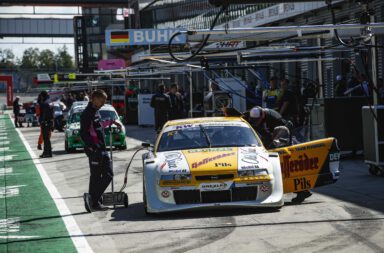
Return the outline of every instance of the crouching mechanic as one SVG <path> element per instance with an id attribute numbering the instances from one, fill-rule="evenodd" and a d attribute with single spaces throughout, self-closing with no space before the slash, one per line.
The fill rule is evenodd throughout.
<path id="1" fill-rule="evenodd" d="M 106 149 L 104 132 L 104 128 L 109 126 L 112 124 L 116 124 L 119 128 L 123 127 L 117 122 L 113 121 L 106 121 L 102 122 L 100 117 L 99 110 L 105 103 L 108 95 L 102 90 L 97 90 L 93 92 L 91 102 L 90 101 L 81 115 L 80 128 L 80 134 L 84 144 L 85 153 L 88 156 L 90 168 L 90 172 L 89 193 L 85 193 L 84 196 L 85 207 L 88 212 L 104 210 L 109 209 L 101 204 L 101 197 L 113 178 L 113 171 L 111 165 L 111 160 Z"/>
<path id="2" fill-rule="evenodd" d="M 244 113 L 244 117 L 251 125 L 257 133 L 261 136 L 264 146 L 268 149 L 276 148 L 273 143 L 274 135 L 277 131 L 273 131 L 281 128 L 282 127 L 286 127 L 288 130 L 288 132 L 292 130 L 293 125 L 291 122 L 284 119 L 282 117 L 278 112 L 272 109 L 257 107 L 253 107 L 249 112 Z M 303 202 L 304 200 L 312 195 L 311 191 L 306 190 L 298 192 L 296 197 L 292 199 L 292 202 L 299 203 Z M 288 133 L 289 137 L 289 143 L 291 143 L 290 133 Z"/>

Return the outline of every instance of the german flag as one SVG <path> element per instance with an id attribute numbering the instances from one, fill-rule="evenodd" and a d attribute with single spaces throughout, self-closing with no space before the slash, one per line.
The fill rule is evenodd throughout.
<path id="1" fill-rule="evenodd" d="M 127 31 L 115 31 L 111 32 L 111 37 L 110 42 L 113 43 L 129 43 L 129 32 Z"/>

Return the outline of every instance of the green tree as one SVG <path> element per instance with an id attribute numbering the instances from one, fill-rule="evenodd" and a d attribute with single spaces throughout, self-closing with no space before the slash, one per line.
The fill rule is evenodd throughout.
<path id="1" fill-rule="evenodd" d="M 4 68 L 14 67 L 15 65 L 15 56 L 12 51 L 13 50 L 7 49 L 1 49 L 0 47 L 0 67 L 6 67 Z"/>
<path id="2" fill-rule="evenodd" d="M 40 68 L 45 69 L 55 69 L 55 57 L 54 52 L 48 49 L 44 49 L 46 50 L 41 51 L 38 58 L 39 66 Z"/>
<path id="3" fill-rule="evenodd" d="M 31 48 L 33 47 L 26 49 L 23 53 L 22 59 L 21 62 L 21 67 L 24 68 L 35 68 L 39 67 L 39 53 L 40 53 L 38 48 Z"/>
<path id="4" fill-rule="evenodd" d="M 58 49 L 57 53 L 55 56 L 57 62 L 58 68 L 73 68 L 74 66 L 73 60 L 71 55 L 68 53 L 67 48 L 65 45 L 63 47 Z"/>

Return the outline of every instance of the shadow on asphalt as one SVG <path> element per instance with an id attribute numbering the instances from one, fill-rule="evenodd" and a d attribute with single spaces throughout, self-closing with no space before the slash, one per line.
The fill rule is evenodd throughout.
<path id="1" fill-rule="evenodd" d="M 65 238 L 90 237 L 99 237 L 102 239 L 103 236 L 111 236 L 137 234 L 143 234 L 144 236 L 149 233 L 166 232 L 170 232 L 190 230 L 205 230 L 212 229 L 214 230 L 228 228 L 253 227 L 255 228 L 259 227 L 272 226 L 288 225 L 307 224 L 333 223 L 349 222 L 374 222 L 383 221 L 384 218 L 378 218 L 361 218 L 339 219 L 329 220 L 331 219 L 317 220 L 291 221 L 287 222 L 271 222 L 259 223 L 251 222 L 244 224 L 226 224 L 200 225 L 196 225 L 176 227 L 171 224 L 167 227 L 156 228 L 138 229 L 132 229 L 129 231 L 116 232 L 83 234 L 70 236 L 56 236 L 44 237 L 21 240 L 18 239 L 16 240 L 9 239 L 5 242 L 0 242 L 0 245 L 16 243 L 23 243 L 45 241 L 61 239 Z"/>
<path id="2" fill-rule="evenodd" d="M 20 223 L 25 223 L 37 221 L 42 220 L 48 220 L 57 219 L 58 222 L 61 222 L 63 218 L 64 217 L 71 216 L 75 216 L 89 214 L 88 212 L 84 211 L 85 212 L 73 213 L 72 213 L 68 215 L 63 215 L 47 216 L 34 218 L 22 220 L 21 219 Z"/>
<path id="3" fill-rule="evenodd" d="M 339 200 L 384 213 L 384 177 L 370 175 L 367 166 L 359 155 L 351 158 L 341 160 L 340 177 L 338 181 L 334 184 L 314 189 L 313 191 Z"/>
<path id="4" fill-rule="evenodd" d="M 120 207 L 116 208 L 111 215 L 111 221 L 139 221 L 162 220 L 177 220 L 194 219 L 205 218 L 222 217 L 247 215 L 268 213 L 275 212 L 279 212 L 279 209 L 269 208 L 242 208 L 244 209 L 237 208 L 233 208 L 202 210 L 186 211 L 166 213 L 156 214 L 146 214 L 144 211 L 144 206 L 142 202 L 138 203 L 130 204 L 128 208 Z"/>

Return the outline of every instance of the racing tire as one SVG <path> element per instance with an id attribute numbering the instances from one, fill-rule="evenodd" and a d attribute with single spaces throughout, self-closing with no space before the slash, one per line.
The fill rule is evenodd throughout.
<path id="1" fill-rule="evenodd" d="M 126 150 L 127 149 L 127 145 L 125 144 L 121 146 L 116 147 L 120 150 Z"/>
<path id="2" fill-rule="evenodd" d="M 144 187 L 145 183 L 143 178 L 143 203 L 144 211 L 147 216 L 152 214 L 148 212 L 147 201 L 145 190 L 145 185 Z"/>
<path id="3" fill-rule="evenodd" d="M 372 175 L 376 175 L 376 167 L 373 165 L 369 165 L 369 173 Z"/>

